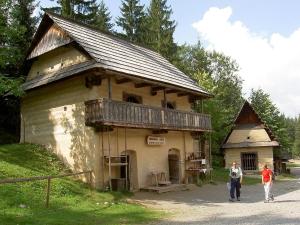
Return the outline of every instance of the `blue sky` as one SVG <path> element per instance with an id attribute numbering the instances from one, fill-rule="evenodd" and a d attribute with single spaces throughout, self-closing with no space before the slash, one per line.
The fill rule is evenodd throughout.
<path id="1" fill-rule="evenodd" d="M 175 42 L 181 44 L 185 43 L 194 44 L 199 40 L 204 43 L 208 50 L 215 50 L 231 57 L 236 60 L 240 67 L 239 75 L 243 80 L 243 92 L 246 99 L 252 89 L 262 88 L 267 93 L 268 93 L 281 112 L 285 113 L 288 116 L 294 117 L 300 115 L 300 94 L 298 88 L 300 81 L 300 0 L 181 0 L 168 0 L 168 4 L 171 5 L 173 12 L 172 18 L 177 21 L 177 27 L 174 36 Z M 104 0 L 112 15 L 114 20 L 120 13 L 121 0 Z M 40 0 L 40 6 L 45 7 L 56 4 L 48 0 Z M 140 0 L 147 7 L 150 1 Z"/>
<path id="2" fill-rule="evenodd" d="M 196 43 L 199 37 L 195 29 L 192 28 L 192 23 L 200 19 L 205 12 L 211 7 L 217 7 L 222 8 L 229 6 L 233 9 L 234 13 L 231 19 L 234 20 L 242 20 L 250 29 L 255 31 L 260 34 L 267 35 L 274 32 L 278 32 L 284 35 L 288 35 L 300 25 L 300 1 L 296 0 L 284 0 L 286 1 L 278 0 L 168 0 L 168 4 L 173 8 L 173 19 L 177 21 L 177 28 L 175 34 L 175 41 L 181 44 L 184 43 Z M 120 14 L 119 8 L 121 4 L 121 0 L 104 0 L 114 19 Z M 44 6 L 54 5 L 56 1 L 45 0 L 41 0 L 39 5 Z M 150 1 L 148 0 L 141 0 L 141 3 L 148 7 Z"/>

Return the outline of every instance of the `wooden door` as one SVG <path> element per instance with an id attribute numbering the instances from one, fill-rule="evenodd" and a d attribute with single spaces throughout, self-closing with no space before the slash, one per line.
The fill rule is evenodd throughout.
<path id="1" fill-rule="evenodd" d="M 179 157 L 175 154 L 170 154 L 168 155 L 169 169 L 169 177 L 171 182 L 174 183 L 179 183 Z"/>

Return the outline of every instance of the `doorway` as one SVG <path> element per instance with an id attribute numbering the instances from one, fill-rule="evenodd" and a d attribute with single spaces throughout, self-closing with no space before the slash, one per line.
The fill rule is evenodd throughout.
<path id="1" fill-rule="evenodd" d="M 180 164 L 179 166 L 180 160 L 180 155 L 179 150 L 175 149 L 170 149 L 168 155 L 169 173 L 169 179 L 171 182 L 172 183 L 179 183 L 180 179 Z"/>
<path id="2" fill-rule="evenodd" d="M 128 189 L 131 191 L 140 189 L 139 188 L 138 181 L 138 177 L 137 158 L 136 151 L 132 150 L 126 150 L 128 151 L 124 151 L 120 154 L 125 155 L 126 153 L 127 159 L 127 165 L 124 165 L 120 167 L 120 177 L 125 179 L 126 177 L 126 168 L 127 170 L 127 179 Z M 122 163 L 126 162 L 126 158 L 124 156 L 122 159 L 123 162 Z"/>

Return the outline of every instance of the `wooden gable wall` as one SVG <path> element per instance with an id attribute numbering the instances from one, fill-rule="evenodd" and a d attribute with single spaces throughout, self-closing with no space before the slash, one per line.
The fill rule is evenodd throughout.
<path id="1" fill-rule="evenodd" d="M 27 59 L 31 59 L 41 55 L 54 49 L 72 42 L 72 39 L 56 25 L 54 23 L 44 35 L 38 43 L 33 49 L 27 58 Z"/>
<path id="2" fill-rule="evenodd" d="M 258 124 L 256 125 L 264 124 L 255 112 L 248 102 L 246 102 L 243 107 L 238 116 L 235 122 L 236 125 L 241 124 L 239 125 L 246 124 Z"/>

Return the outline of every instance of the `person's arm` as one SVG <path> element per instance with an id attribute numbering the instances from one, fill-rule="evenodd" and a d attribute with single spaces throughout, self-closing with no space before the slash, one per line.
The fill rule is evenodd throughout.
<path id="1" fill-rule="evenodd" d="M 271 184 L 273 180 L 272 181 L 273 175 L 271 170 L 269 170 L 270 182 Z"/>
<path id="2" fill-rule="evenodd" d="M 262 180 L 262 184 L 264 184 L 263 175 L 263 173 L 261 176 Z"/>

